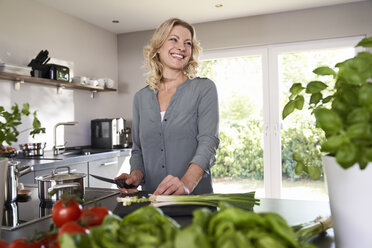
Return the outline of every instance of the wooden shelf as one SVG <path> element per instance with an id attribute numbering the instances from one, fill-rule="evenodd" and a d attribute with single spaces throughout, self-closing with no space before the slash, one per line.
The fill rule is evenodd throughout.
<path id="1" fill-rule="evenodd" d="M 42 78 L 34 77 L 7 72 L 0 72 L 0 79 L 4 79 L 13 81 L 16 83 L 20 82 L 38 84 L 46 86 L 55 86 L 59 88 L 63 88 L 76 89 L 86 90 L 94 92 L 110 92 L 117 91 L 116 89 L 110 88 L 105 88 L 97 86 L 85 85 L 81 84 L 62 81 L 57 80 L 53 80 Z"/>

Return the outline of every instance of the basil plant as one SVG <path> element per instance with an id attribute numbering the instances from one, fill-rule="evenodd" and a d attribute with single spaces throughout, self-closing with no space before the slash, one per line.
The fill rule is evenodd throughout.
<path id="1" fill-rule="evenodd" d="M 313 72 L 317 75 L 331 77 L 331 83 L 325 83 L 321 81 L 311 81 L 304 86 L 300 83 L 295 83 L 291 86 L 289 100 L 282 112 L 283 119 L 296 110 L 302 110 L 304 106 L 305 96 L 308 96 L 309 101 L 308 108 L 315 117 L 317 127 L 321 128 L 325 133 L 326 140 L 321 145 L 321 151 L 335 157 L 338 164 L 346 169 L 358 163 L 361 169 L 365 169 L 368 163 L 372 161 L 372 53 L 365 51 L 358 53 L 355 57 L 336 64 L 335 69 L 325 66 L 318 67 Z M 309 173 L 313 179 L 320 175 L 320 171 L 316 171 L 318 167 L 309 165 L 305 166 L 300 154 L 295 153 L 292 158 L 297 162 L 296 167 L 296 173 L 301 174 L 303 171 Z M 372 37 L 368 37 L 360 41 L 356 46 L 367 47 L 372 47 Z"/>
<path id="2" fill-rule="evenodd" d="M 5 143 L 10 146 L 12 142 L 16 142 L 18 136 L 22 131 L 17 130 L 18 126 L 22 123 L 21 120 L 22 116 L 29 116 L 30 114 L 29 108 L 29 104 L 25 103 L 20 110 L 18 104 L 14 104 L 9 112 L 5 110 L 3 106 L 0 106 L 0 150 L 5 149 Z M 37 113 L 35 110 L 33 113 L 33 119 L 32 128 L 24 130 L 25 131 L 31 129 L 30 134 L 33 138 L 37 134 L 41 133 L 45 133 L 45 128 L 41 127 L 41 124 L 37 117 Z"/>

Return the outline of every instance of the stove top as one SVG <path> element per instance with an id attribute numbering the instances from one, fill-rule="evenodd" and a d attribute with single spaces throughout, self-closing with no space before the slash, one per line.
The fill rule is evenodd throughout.
<path id="1" fill-rule="evenodd" d="M 54 202 L 48 201 L 41 201 L 38 197 L 38 187 L 35 185 L 29 185 L 24 188 L 31 190 L 31 195 L 24 197 L 18 197 L 17 201 L 4 206 L 3 214 L 3 218 L 1 226 L 1 229 L 11 230 L 15 228 L 20 228 L 23 226 L 36 222 L 40 221 L 46 218 L 50 218 L 52 209 Z M 111 189 L 91 188 L 85 188 L 85 194 L 84 198 L 85 202 L 84 205 L 88 205 L 93 203 L 93 202 L 102 200 L 120 193 L 118 190 Z"/>

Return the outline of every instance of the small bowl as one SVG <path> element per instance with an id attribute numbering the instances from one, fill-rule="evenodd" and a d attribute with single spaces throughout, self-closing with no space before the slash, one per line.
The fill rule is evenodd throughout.
<path id="1" fill-rule="evenodd" d="M 98 85 L 97 86 L 101 87 L 105 87 L 105 80 L 103 79 L 98 79 L 97 82 L 98 80 Z"/>
<path id="2" fill-rule="evenodd" d="M 98 85 L 98 81 L 93 79 L 89 80 L 89 85 L 93 86 L 97 86 Z"/>
<path id="3" fill-rule="evenodd" d="M 88 84 L 89 78 L 82 76 L 75 76 L 72 78 L 72 82 L 75 83 L 84 84 Z"/>
<path id="4" fill-rule="evenodd" d="M 109 79 L 106 79 L 105 83 L 105 87 L 108 88 L 113 88 L 114 86 L 114 81 L 113 80 L 108 78 Z"/>

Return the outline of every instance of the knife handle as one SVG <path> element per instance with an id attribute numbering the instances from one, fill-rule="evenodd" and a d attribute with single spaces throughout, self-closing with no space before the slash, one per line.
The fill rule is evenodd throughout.
<path id="1" fill-rule="evenodd" d="M 118 179 L 114 181 L 116 182 L 115 183 L 121 188 L 125 188 L 129 189 L 136 188 L 136 186 L 132 185 L 130 185 L 126 184 L 124 180 L 122 179 Z"/>

